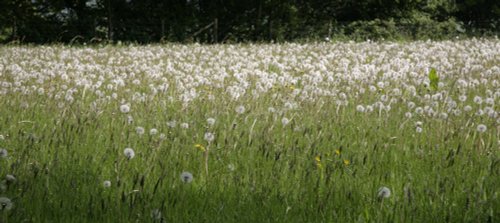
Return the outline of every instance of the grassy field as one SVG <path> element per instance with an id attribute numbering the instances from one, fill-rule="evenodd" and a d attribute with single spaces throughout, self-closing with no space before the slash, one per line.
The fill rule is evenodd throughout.
<path id="1" fill-rule="evenodd" d="M 57 46 L 0 46 L 0 52 L 0 201 L 0 222 L 500 222 L 500 121 L 498 105 L 500 101 L 500 40 L 475 39 L 460 41 L 394 43 L 336 43 L 261 45 L 176 45 L 79 47 Z"/>

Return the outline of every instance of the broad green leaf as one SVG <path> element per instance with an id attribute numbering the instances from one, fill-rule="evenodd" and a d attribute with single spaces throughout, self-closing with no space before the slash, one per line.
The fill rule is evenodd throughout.
<path id="1" fill-rule="evenodd" d="M 438 89 L 439 78 L 435 69 L 433 68 L 431 68 L 431 69 L 428 76 L 430 81 L 430 88 L 435 91 Z"/>

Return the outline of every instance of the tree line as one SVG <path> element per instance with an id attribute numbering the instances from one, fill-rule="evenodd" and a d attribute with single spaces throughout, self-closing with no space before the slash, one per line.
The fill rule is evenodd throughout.
<path id="1" fill-rule="evenodd" d="M 2 0 L 0 4 L 0 42 L 26 42 L 30 43 L 128 41 L 141 43 L 162 42 L 202 42 L 206 43 L 264 41 L 292 41 L 325 39 L 330 38 L 361 39 L 407 39 L 446 38 L 471 35 L 497 35 L 499 31 L 500 1 L 492 0 L 288 0 L 123 0 Z"/>

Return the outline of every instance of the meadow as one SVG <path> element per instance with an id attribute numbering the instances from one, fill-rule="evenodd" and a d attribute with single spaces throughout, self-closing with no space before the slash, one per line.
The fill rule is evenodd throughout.
<path id="1" fill-rule="evenodd" d="M 0 46 L 0 222 L 500 222 L 500 119 L 499 115 L 500 89 L 500 42 L 497 38 L 447 41 L 385 42 L 340 42 L 336 43 L 208 45 L 189 44 L 98 46 Z"/>

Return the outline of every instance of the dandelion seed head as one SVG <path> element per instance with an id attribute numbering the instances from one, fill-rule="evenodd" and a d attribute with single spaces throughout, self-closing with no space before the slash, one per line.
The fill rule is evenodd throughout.
<path id="1" fill-rule="evenodd" d="M 0 158 L 6 158 L 8 155 L 8 151 L 6 149 L 2 148 L 1 150 L 0 148 Z"/>
<path id="2" fill-rule="evenodd" d="M 377 195 L 377 196 L 379 199 L 388 198 L 391 196 L 391 190 L 388 188 L 384 186 L 380 188 L 379 189 Z"/>
<path id="3" fill-rule="evenodd" d="M 207 119 L 207 123 L 209 126 L 213 126 L 215 124 L 216 120 L 213 118 L 209 118 Z"/>
<path id="4" fill-rule="evenodd" d="M 125 148 L 124 150 L 124 154 L 127 158 L 127 159 L 131 160 L 130 159 L 134 158 L 135 154 L 134 150 L 131 148 Z"/>
<path id="5" fill-rule="evenodd" d="M 362 105 L 357 105 L 356 110 L 361 113 L 363 113 L 365 111 L 365 107 Z"/>
<path id="6" fill-rule="evenodd" d="M 245 111 L 245 107 L 241 105 L 237 107 L 236 106 L 235 112 L 239 114 L 243 114 Z"/>
<path id="7" fill-rule="evenodd" d="M 189 128 L 189 124 L 184 122 L 185 123 L 181 123 L 180 126 L 182 129 L 188 129 Z"/>
<path id="8" fill-rule="evenodd" d="M 479 105 L 482 104 L 483 101 L 481 97 L 479 96 L 475 96 L 473 100 L 474 102 L 475 103 Z"/>
<path id="9" fill-rule="evenodd" d="M 4 197 L 0 197 L 0 211 L 9 210 L 11 210 L 13 208 L 13 204 L 9 198 Z"/>
<path id="10" fill-rule="evenodd" d="M 204 136 L 204 138 L 207 142 L 211 142 L 215 139 L 215 135 L 214 134 L 210 132 L 206 132 Z"/>
<path id="11" fill-rule="evenodd" d="M 287 125 L 290 121 L 288 118 L 284 117 L 283 117 L 281 121 L 283 126 Z"/>
<path id="12" fill-rule="evenodd" d="M 151 128 L 153 129 L 150 129 L 149 133 L 150 135 L 154 135 L 158 134 L 158 130 L 155 128 Z"/>
<path id="13" fill-rule="evenodd" d="M 235 171 L 236 167 L 232 164 L 228 164 L 227 168 L 231 171 Z"/>
<path id="14" fill-rule="evenodd" d="M 106 189 L 107 188 L 111 187 L 111 181 L 107 180 L 106 179 L 103 183 L 103 185 Z"/>
<path id="15" fill-rule="evenodd" d="M 487 129 L 486 125 L 482 124 L 479 124 L 477 127 L 477 131 L 481 133 L 484 133 Z"/>
<path id="16" fill-rule="evenodd" d="M 159 209 L 155 209 L 151 211 L 151 218 L 158 221 L 162 219 L 162 214 L 160 210 Z"/>
<path id="17" fill-rule="evenodd" d="M 180 176 L 180 177 L 182 181 L 182 182 L 187 183 L 191 183 L 193 181 L 193 177 L 192 173 L 185 171 L 186 172 L 182 172 Z"/>
<path id="18" fill-rule="evenodd" d="M 175 128 L 177 124 L 178 123 L 174 120 L 169 121 L 167 122 L 167 126 L 171 128 Z"/>
<path id="19" fill-rule="evenodd" d="M 13 183 L 17 181 L 17 179 L 15 178 L 16 177 L 10 174 L 7 174 L 5 178 L 6 181 L 10 183 Z"/>
<path id="20" fill-rule="evenodd" d="M 145 133 L 145 129 L 143 127 L 139 126 L 137 127 L 136 128 L 136 133 L 139 135 L 143 135 Z"/>
<path id="21" fill-rule="evenodd" d="M 126 104 L 124 104 L 120 106 L 120 112 L 124 113 L 125 114 L 130 112 L 130 106 Z"/>

